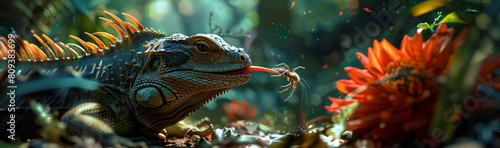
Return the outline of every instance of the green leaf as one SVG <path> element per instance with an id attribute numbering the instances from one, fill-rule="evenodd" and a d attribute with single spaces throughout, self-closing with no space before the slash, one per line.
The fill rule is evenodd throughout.
<path id="1" fill-rule="evenodd" d="M 417 27 L 427 29 L 431 29 L 432 30 L 433 29 L 431 25 L 430 26 L 427 22 L 425 23 L 419 23 L 417 26 Z"/>
<path id="2" fill-rule="evenodd" d="M 342 135 L 342 134 L 345 130 L 345 125 L 349 117 L 352 113 L 354 110 L 359 104 L 358 102 L 354 102 L 346 108 L 344 109 L 340 109 L 341 113 L 342 114 L 340 114 L 333 116 L 332 121 L 334 122 L 334 126 L 332 128 L 328 129 L 328 135 L 330 135 L 334 137 L 334 139 L 340 139 Z"/>
<path id="3" fill-rule="evenodd" d="M 438 24 L 445 23 L 468 23 L 459 18 L 457 14 L 454 12 L 453 12 L 447 15 L 446 16 L 446 17 L 441 20 Z"/>

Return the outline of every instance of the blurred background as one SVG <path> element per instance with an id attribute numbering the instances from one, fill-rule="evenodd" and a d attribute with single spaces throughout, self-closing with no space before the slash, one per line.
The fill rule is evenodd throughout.
<path id="1" fill-rule="evenodd" d="M 263 123 L 287 131 L 295 130 L 300 123 L 321 116 L 334 114 L 327 111 L 324 107 L 332 104 L 326 97 L 337 97 L 341 96 L 336 88 L 336 80 L 349 78 L 343 69 L 347 66 L 361 67 L 355 55 L 356 52 L 367 53 L 367 48 L 372 46 L 373 39 L 381 40 L 385 38 L 398 48 L 401 40 L 406 33 L 411 36 L 416 33 L 418 23 L 436 23 L 435 18 L 441 17 L 439 13 L 448 14 L 454 10 L 465 10 L 475 5 L 454 5 L 453 10 L 443 7 L 417 17 L 411 17 L 408 11 L 422 0 L 379 0 L 375 1 L 343 0 L 0 0 L 0 35 L 4 36 L 13 32 L 30 42 L 37 43 L 32 34 L 46 34 L 56 41 L 77 43 L 69 35 L 78 36 L 85 40 L 92 40 L 83 33 L 104 31 L 118 35 L 111 27 L 98 18 L 106 15 L 103 11 L 109 11 L 124 19 L 120 13 L 124 12 L 132 15 L 146 27 L 161 31 L 167 34 L 180 33 L 190 36 L 200 33 L 212 33 L 221 35 L 230 44 L 243 48 L 249 53 L 254 65 L 271 68 L 280 63 L 286 63 L 292 68 L 299 66 L 306 67 L 295 71 L 302 77 L 293 96 L 287 101 L 283 101 L 290 95 L 290 91 L 279 94 L 282 85 L 288 84 L 285 77 L 271 78 L 269 73 L 253 72 L 249 83 L 234 89 L 208 104 L 188 119 L 196 121 L 204 117 L 209 117 L 218 129 L 231 121 L 242 119 Z M 225 111 L 223 105 L 235 100 L 232 107 L 243 106 L 244 113 L 229 113 Z M 236 117 L 227 114 L 238 114 Z M 480 3 L 490 3 L 484 0 Z"/>

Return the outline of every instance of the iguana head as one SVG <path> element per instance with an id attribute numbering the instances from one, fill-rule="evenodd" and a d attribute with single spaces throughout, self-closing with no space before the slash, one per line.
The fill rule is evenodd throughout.
<path id="1" fill-rule="evenodd" d="M 250 74 L 245 69 L 251 66 L 251 61 L 247 53 L 241 48 L 237 48 L 225 42 L 221 37 L 211 34 L 200 34 L 189 37 L 179 34 L 173 34 L 172 36 L 152 41 L 146 45 L 143 59 L 145 64 L 138 75 L 133 85 L 129 90 L 130 98 L 133 103 L 137 119 L 151 129 L 160 131 L 162 129 L 176 123 L 191 114 L 216 97 L 230 89 L 248 82 L 250 78 Z"/>

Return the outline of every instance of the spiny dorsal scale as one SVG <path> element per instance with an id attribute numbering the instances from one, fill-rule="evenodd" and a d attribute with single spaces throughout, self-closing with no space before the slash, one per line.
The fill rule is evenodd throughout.
<path id="1" fill-rule="evenodd" d="M 30 45 L 28 45 L 26 46 L 30 46 L 34 49 L 37 50 L 37 51 L 40 55 L 42 58 L 43 59 L 46 61 L 50 61 L 50 60 L 42 50 L 35 45 L 33 44 L 29 44 L 28 42 L 24 40 L 24 42 L 27 42 L 25 43 Z"/>
<path id="2" fill-rule="evenodd" d="M 37 53 L 33 50 L 27 46 L 25 45 L 27 44 L 22 43 L 23 46 L 19 48 L 23 48 L 25 50 L 29 51 L 30 55 L 31 55 L 30 59 L 32 59 L 36 62 L 37 61 L 41 61 L 41 59 L 38 55 L 38 53 Z"/>
<path id="3" fill-rule="evenodd" d="M 103 17 L 99 17 L 99 19 L 106 21 L 107 23 L 104 24 L 108 24 L 112 26 L 119 34 L 121 38 L 125 38 L 126 36 L 125 32 L 112 21 L 108 19 Z"/>
<path id="4" fill-rule="evenodd" d="M 16 54 L 16 60 L 21 61 L 43 62 L 57 60 L 78 59 L 89 56 L 105 56 L 118 50 L 123 49 L 122 47 L 126 46 L 136 38 L 129 38 L 129 36 L 145 36 L 150 35 L 155 36 L 162 33 L 153 29 L 144 28 L 140 22 L 132 16 L 125 13 L 121 13 L 132 21 L 130 22 L 123 21 L 115 15 L 109 12 L 105 11 L 105 13 L 113 19 L 109 19 L 102 17 L 99 18 L 105 21 L 105 25 L 107 24 L 112 26 L 117 31 L 121 38 L 121 40 L 120 39 L 106 32 L 95 32 L 93 33 L 83 32 L 88 36 L 92 38 L 93 42 L 85 41 L 78 37 L 70 35 L 70 37 L 78 41 L 81 45 L 70 43 L 55 42 L 43 33 L 41 36 L 34 34 L 33 35 L 41 45 L 39 46 L 20 39 L 17 35 L 14 39 L 20 40 L 15 42 L 19 44 Z M 0 36 L 0 59 L 8 59 L 8 43 L 6 38 Z M 96 37 L 101 36 L 109 40 L 106 47 L 105 41 L 102 40 Z M 134 52 L 138 57 L 149 52 Z M 127 40 L 127 44 L 120 41 L 123 40 Z M 119 48 L 115 48 L 117 44 L 121 44 Z M 147 49 L 147 44 L 143 48 Z M 158 42 L 158 39 L 154 40 Z"/>
<path id="5" fill-rule="evenodd" d="M 132 33 L 130 29 L 120 18 L 113 14 L 107 11 L 104 11 L 104 13 L 105 13 L 112 17 L 115 21 L 119 23 L 122 28 L 124 28 L 128 35 L 131 35 Z"/>
<path id="6" fill-rule="evenodd" d="M 128 29 L 130 29 L 131 33 L 139 32 L 138 31 L 131 23 L 127 22 L 126 22 L 124 23 L 126 24 Z M 131 35 L 130 33 L 129 35 Z"/>
<path id="7" fill-rule="evenodd" d="M 100 51 L 99 53 L 99 47 L 93 43 L 89 42 L 86 42 L 87 46 L 90 47 L 90 48 L 93 52 L 93 54 L 99 55 Z"/>
<path id="8" fill-rule="evenodd" d="M 21 42 L 22 46 L 21 48 L 25 48 L 23 49 L 30 51 L 31 54 L 33 59 L 35 60 L 33 61 L 41 61 L 41 59 L 37 52 L 35 51 L 30 47 L 26 46 L 26 44 L 22 43 Z"/>
<path id="9" fill-rule="evenodd" d="M 67 58 L 72 58 L 74 59 L 79 58 L 79 55 L 72 49 L 65 45 L 61 42 L 57 42 L 56 44 L 65 49 L 64 50 L 64 51 L 68 52 L 69 57 Z"/>
<path id="10" fill-rule="evenodd" d="M 58 46 L 47 36 L 44 34 L 42 34 L 42 35 L 53 48 L 55 52 L 56 50 L 57 57 L 60 58 L 67 59 L 67 56 L 65 52 Z"/>
<path id="11" fill-rule="evenodd" d="M 139 31 L 143 31 L 144 29 L 144 28 L 140 22 L 132 16 L 126 13 L 122 13 L 123 15 L 129 18 L 135 23 L 139 30 Z"/>
<path id="12" fill-rule="evenodd" d="M 78 51 L 82 51 L 84 55 L 85 56 L 89 56 L 89 53 L 80 46 L 76 44 L 72 43 L 67 43 L 66 46 L 70 47 L 68 46 L 72 46 L 76 48 L 80 50 Z M 71 47 L 69 48 L 73 49 Z"/>
<path id="13" fill-rule="evenodd" d="M 88 44 L 87 46 L 87 43 L 81 39 L 75 36 L 71 35 L 70 36 L 70 37 L 76 40 L 81 44 L 82 44 L 85 49 L 86 52 L 90 54 L 94 54 L 93 50 L 92 49 L 88 49 L 90 48 Z"/>
<path id="14" fill-rule="evenodd" d="M 23 59 L 25 59 L 25 61 L 32 61 L 32 57 L 31 59 L 29 52 L 25 50 L 23 50 L 25 49 L 21 47 L 18 49 L 20 49 Z M 13 37 L 14 43 L 18 43 L 16 40 L 17 36 L 16 35 L 14 39 Z"/>
<path id="15" fill-rule="evenodd" d="M 114 44 L 118 42 L 119 41 L 118 38 L 117 38 L 114 36 L 108 33 L 104 32 L 97 32 L 93 33 L 93 35 L 97 35 L 102 36 L 108 39 Z"/>
<path id="16" fill-rule="evenodd" d="M 107 46 L 109 52 L 110 51 L 111 53 L 112 49 L 111 51 L 112 47 L 112 45 L 109 41 L 108 44 L 108 48 Z"/>
<path id="17" fill-rule="evenodd" d="M 9 43 L 7 42 L 6 41 L 4 45 L 4 41 L 3 43 L 2 41 L 5 40 L 7 40 L 2 36 L 0 34 L 0 39 L 3 40 L 1 41 L 0 42 L 0 47 L 2 55 L 2 58 L 3 56 L 6 60 L 8 58 L 6 58 L 8 54 L 7 47 L 10 47 L 5 45 L 6 43 L 7 44 Z"/>
<path id="18" fill-rule="evenodd" d="M 34 34 L 33 35 L 40 43 L 40 45 L 41 43 L 44 49 L 45 47 L 45 50 L 49 53 L 50 59 L 53 59 L 58 60 L 58 58 L 54 53 L 47 45 L 38 35 Z M 24 57 L 23 58 L 24 60 Z"/>
<path id="19" fill-rule="evenodd" d="M 136 59 L 133 59 L 131 63 L 135 65 L 137 61 Z"/>
<path id="20" fill-rule="evenodd" d="M 83 32 L 90 37 L 95 41 L 96 41 L 96 42 L 102 50 L 103 48 L 104 50 L 105 46 L 104 43 L 99 39 L 93 35 L 87 32 Z"/>

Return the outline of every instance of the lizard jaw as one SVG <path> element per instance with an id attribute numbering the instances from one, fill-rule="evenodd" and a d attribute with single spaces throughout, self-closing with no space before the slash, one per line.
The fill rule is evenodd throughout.
<path id="1" fill-rule="evenodd" d="M 222 72 L 222 74 L 227 75 L 242 74 L 247 74 L 251 72 L 251 66 L 249 66 L 247 67 L 235 70 L 224 72 Z"/>
<path id="2" fill-rule="evenodd" d="M 211 95 L 212 97 L 204 101 L 194 100 L 191 101 L 185 104 L 189 104 L 191 105 L 186 105 L 176 109 L 178 110 L 177 114 L 178 115 L 173 118 L 162 118 L 152 121 L 149 127 L 154 130 L 159 132 L 160 131 L 164 128 L 174 124 L 178 122 L 191 115 L 200 109 L 211 101 L 230 90 L 230 88 L 224 88 L 216 90 L 215 90 L 208 92 L 201 92 L 197 94 L 194 95 L 197 96 L 204 96 Z"/>
<path id="3" fill-rule="evenodd" d="M 145 108 L 141 108 L 140 118 L 142 123 L 146 125 L 147 127 L 156 131 L 161 131 L 162 128 L 172 125 L 192 114 L 211 101 L 232 88 L 245 84 L 249 81 L 251 74 L 245 73 L 235 73 L 231 75 L 227 75 L 222 73 L 216 73 L 193 71 L 182 71 L 178 70 L 162 76 L 159 80 L 167 83 L 152 82 L 144 82 L 138 87 L 136 86 L 134 91 L 143 87 L 151 86 L 152 83 L 155 83 L 156 89 L 160 90 L 160 94 L 167 96 L 161 91 L 163 87 L 168 88 L 171 92 L 175 93 L 178 98 L 170 102 L 170 101 L 158 108 L 151 109 Z M 170 90 L 171 87 L 165 84 L 176 86 L 185 86 Z M 193 89 L 193 87 L 188 87 L 189 85 L 198 86 L 198 89 Z"/>

